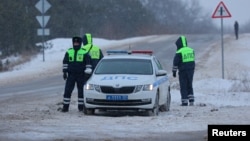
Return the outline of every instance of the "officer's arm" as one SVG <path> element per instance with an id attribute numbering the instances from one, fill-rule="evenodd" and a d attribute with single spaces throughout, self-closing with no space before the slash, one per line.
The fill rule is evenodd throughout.
<path id="1" fill-rule="evenodd" d="M 85 71 L 84 69 L 85 74 L 89 74 L 89 76 L 92 72 L 92 64 L 91 60 L 92 60 L 90 55 L 89 54 L 85 54 L 84 59 L 85 57 L 84 61 L 85 67 Z"/>
<path id="2" fill-rule="evenodd" d="M 181 58 L 180 53 L 176 53 L 173 61 L 173 66 L 172 71 L 176 73 L 176 72 L 178 69 L 179 64 L 181 60 Z"/>
<path id="3" fill-rule="evenodd" d="M 65 72 L 68 72 L 69 56 L 67 52 L 66 51 L 63 61 L 63 70 L 61 71 Z"/>
<path id="4" fill-rule="evenodd" d="M 86 59 L 84 60 L 86 65 L 91 65 L 92 67 L 92 60 L 90 54 L 89 56 L 89 52 L 87 55 L 86 53 L 84 58 Z"/>

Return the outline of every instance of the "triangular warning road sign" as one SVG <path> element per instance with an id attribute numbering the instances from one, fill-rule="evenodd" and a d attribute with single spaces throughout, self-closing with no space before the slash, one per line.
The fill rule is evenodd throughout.
<path id="1" fill-rule="evenodd" d="M 216 8 L 212 16 L 212 18 L 227 18 L 231 17 L 231 15 L 224 3 L 221 1 Z"/>

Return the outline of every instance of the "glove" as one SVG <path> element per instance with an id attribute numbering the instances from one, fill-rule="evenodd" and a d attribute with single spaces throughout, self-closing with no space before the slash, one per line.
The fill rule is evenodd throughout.
<path id="1" fill-rule="evenodd" d="M 175 79 L 176 75 L 176 72 L 173 72 L 173 76 Z"/>
<path id="2" fill-rule="evenodd" d="M 68 77 L 66 72 L 64 72 L 63 75 L 63 79 L 66 80 L 67 78 Z"/>
<path id="3" fill-rule="evenodd" d="M 87 74 L 91 74 L 92 73 L 92 69 L 90 68 L 86 68 L 84 72 Z"/>

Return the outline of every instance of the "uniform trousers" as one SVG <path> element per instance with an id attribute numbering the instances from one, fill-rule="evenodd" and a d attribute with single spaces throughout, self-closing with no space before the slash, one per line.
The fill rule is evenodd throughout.
<path id="1" fill-rule="evenodd" d="M 192 83 L 193 83 L 194 70 L 190 69 L 190 70 L 179 71 L 179 82 L 180 86 L 181 100 L 182 104 L 188 104 L 188 102 L 194 102 L 194 98 L 193 87 Z"/>
<path id="2" fill-rule="evenodd" d="M 70 104 L 71 96 L 74 89 L 76 83 L 78 94 L 78 110 L 82 111 L 83 110 L 84 102 L 84 92 L 83 88 L 85 80 L 84 77 L 84 73 L 80 73 L 74 74 L 69 73 L 68 76 L 68 77 L 66 81 L 64 93 L 63 105 L 64 107 L 62 108 L 67 109 L 68 109 Z"/>

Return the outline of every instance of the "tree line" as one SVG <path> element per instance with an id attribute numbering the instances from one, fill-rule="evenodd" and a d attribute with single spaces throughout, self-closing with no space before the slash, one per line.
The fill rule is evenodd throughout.
<path id="1" fill-rule="evenodd" d="M 92 33 L 94 37 L 112 39 L 120 39 L 129 37 L 142 36 L 153 34 L 202 33 L 212 32 L 217 30 L 212 23 L 212 20 L 205 14 L 200 14 L 203 13 L 198 0 L 194 0 L 193 3 L 189 4 L 181 0 L 122 0 L 47 0 L 51 6 L 49 10 L 43 15 L 50 16 L 50 19 L 45 28 L 50 29 L 50 35 L 43 38 L 47 40 L 61 37 L 66 38 L 78 35 L 82 36 L 86 32 Z M 36 16 L 41 16 L 41 12 L 36 9 L 35 5 L 40 0 L 0 0 L 0 32 L 0 59 L 15 54 L 30 54 L 39 51 L 35 44 L 42 41 L 42 37 L 37 35 L 37 29 L 41 28 L 40 25 L 36 19 Z"/>

